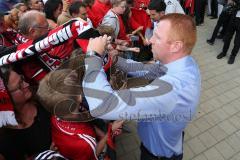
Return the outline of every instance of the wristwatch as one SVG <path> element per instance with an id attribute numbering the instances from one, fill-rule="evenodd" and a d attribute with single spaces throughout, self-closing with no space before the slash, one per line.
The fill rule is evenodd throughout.
<path id="1" fill-rule="evenodd" d="M 88 56 L 96 56 L 102 59 L 102 56 L 98 53 L 95 51 L 89 51 L 85 54 Z"/>

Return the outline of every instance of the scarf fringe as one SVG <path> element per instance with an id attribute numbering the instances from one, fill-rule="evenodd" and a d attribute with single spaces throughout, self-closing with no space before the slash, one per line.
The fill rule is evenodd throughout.
<path id="1" fill-rule="evenodd" d="M 17 121 L 16 120 L 15 115 L 13 111 L 0 111 L 0 127 L 2 127 L 8 125 L 14 126 L 18 125 Z"/>

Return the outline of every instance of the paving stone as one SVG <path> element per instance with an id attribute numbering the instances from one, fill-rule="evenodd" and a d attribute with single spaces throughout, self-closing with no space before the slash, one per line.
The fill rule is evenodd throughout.
<path id="1" fill-rule="evenodd" d="M 218 125 L 210 129 L 209 130 L 210 133 L 218 142 L 222 140 L 228 136 L 226 132 L 223 130 L 222 130 Z"/>
<path id="2" fill-rule="evenodd" d="M 201 106 L 199 106 L 195 116 L 195 119 L 199 119 L 200 118 L 206 114 L 203 110 L 201 104 L 199 105 Z"/>
<path id="3" fill-rule="evenodd" d="M 211 99 L 208 101 L 214 108 L 215 109 L 219 108 L 224 105 L 218 100 L 218 97 L 214 97 L 216 98 Z"/>
<path id="4" fill-rule="evenodd" d="M 237 111 L 240 111 L 240 104 L 239 106 L 240 102 L 240 100 L 238 104 L 239 105 L 235 105 L 235 108 L 239 110 Z"/>
<path id="5" fill-rule="evenodd" d="M 234 155 L 230 160 L 240 160 L 240 153 L 238 153 Z"/>
<path id="6" fill-rule="evenodd" d="M 239 95 L 234 93 L 231 89 L 230 91 L 226 92 L 224 95 L 229 98 L 230 102 L 231 101 L 239 97 Z"/>
<path id="7" fill-rule="evenodd" d="M 216 151 L 218 150 L 214 147 L 211 148 L 204 152 L 204 154 L 207 158 L 209 160 L 224 160 L 223 156 L 221 155 L 219 151 Z"/>
<path id="8" fill-rule="evenodd" d="M 235 132 L 235 136 L 236 134 L 240 139 L 240 131 L 239 128 L 237 132 Z"/>
<path id="9" fill-rule="evenodd" d="M 195 123 L 191 123 L 187 126 L 186 131 L 188 131 L 189 135 L 192 137 L 196 136 L 197 135 L 202 131 L 193 124 Z"/>
<path id="10" fill-rule="evenodd" d="M 187 143 L 184 143 L 183 150 L 184 155 L 183 153 L 183 159 L 187 159 L 185 160 L 189 159 L 192 159 L 194 157 L 194 153 L 188 145 Z"/>
<path id="11" fill-rule="evenodd" d="M 226 142 L 233 148 L 235 152 L 239 152 L 240 150 L 240 138 L 236 135 L 238 134 L 234 134 L 232 135 L 226 139 Z"/>
<path id="12" fill-rule="evenodd" d="M 204 145 L 208 148 L 209 148 L 217 143 L 217 140 L 207 131 L 198 136 L 201 141 L 201 143 L 202 141 Z"/>
<path id="13" fill-rule="evenodd" d="M 211 84 L 207 82 L 209 81 L 203 81 L 202 84 L 202 88 L 205 89 L 212 88 L 214 86 Z M 206 98 L 208 98 L 204 96 L 204 100 Z M 202 93 L 201 98 L 203 95 Z M 240 82 L 239 81 L 239 83 L 240 83 Z M 214 91 L 215 91 L 215 90 L 214 89 Z"/>
<path id="14" fill-rule="evenodd" d="M 236 115 L 233 116 L 228 119 L 230 123 L 231 122 L 236 128 L 240 129 L 240 117 Z"/>
<path id="15" fill-rule="evenodd" d="M 222 154 L 225 159 L 228 159 L 233 156 L 235 152 L 231 146 L 227 143 L 224 141 L 222 141 L 215 146 L 218 151 Z"/>
<path id="16" fill-rule="evenodd" d="M 192 150 L 194 154 L 198 154 L 202 152 L 206 149 L 206 145 L 205 147 L 204 145 L 200 140 L 198 137 L 196 137 L 192 139 L 187 142 L 188 145 Z"/>
<path id="17" fill-rule="evenodd" d="M 230 104 L 225 105 L 222 109 L 224 110 L 224 112 L 231 116 L 238 112 L 238 111 L 235 107 L 235 106 L 230 103 Z"/>
<path id="18" fill-rule="evenodd" d="M 201 105 L 202 110 L 206 113 L 209 113 L 215 110 L 218 106 L 216 105 L 211 104 L 211 102 L 209 101 L 205 101 L 205 102 L 201 104 Z"/>
<path id="19" fill-rule="evenodd" d="M 188 132 L 189 131 L 185 130 L 184 139 L 185 142 L 192 138 Z"/>
<path id="20" fill-rule="evenodd" d="M 222 121 L 228 118 L 230 116 L 221 108 L 218 109 L 213 112 L 218 116 L 218 118 Z"/>
<path id="21" fill-rule="evenodd" d="M 215 125 L 221 122 L 222 121 L 220 117 L 215 113 L 217 112 L 212 112 L 208 114 L 203 117 L 208 121 L 209 124 L 214 125 Z"/>
<path id="22" fill-rule="evenodd" d="M 210 89 L 206 90 L 205 89 L 204 93 L 207 97 L 211 98 L 216 96 L 219 95 L 215 92 L 213 91 L 215 90 Z"/>
<path id="23" fill-rule="evenodd" d="M 228 135 L 230 135 L 234 132 L 237 131 L 237 128 L 232 125 L 229 121 L 226 120 L 217 125 L 221 128 L 221 129 L 225 131 Z"/>
<path id="24" fill-rule="evenodd" d="M 208 82 L 215 86 L 218 85 L 220 85 L 218 84 L 222 82 L 222 81 L 219 75 L 210 79 L 208 79 Z M 214 71 L 216 72 L 215 69 Z"/>
<path id="25" fill-rule="evenodd" d="M 233 90 L 232 88 L 232 92 L 236 94 L 237 96 L 239 94 L 240 90 L 239 84 L 237 88 L 236 86 Z M 238 78 L 239 80 L 239 77 Z"/>
<path id="26" fill-rule="evenodd" d="M 219 98 L 217 98 L 222 105 L 229 103 L 231 101 L 227 98 L 229 97 L 227 97 L 223 94 L 222 94 L 217 97 Z M 229 89 L 225 89 L 223 90 L 227 90 Z M 224 86 L 225 86 L 225 85 L 224 84 Z"/>
<path id="27" fill-rule="evenodd" d="M 197 125 L 195 126 L 199 128 L 201 132 L 203 132 L 211 127 L 211 126 L 203 116 L 202 118 L 200 118 L 195 121 L 194 120 L 194 124 Z"/>
<path id="28" fill-rule="evenodd" d="M 216 85 L 212 88 L 217 94 L 218 92 L 218 95 L 222 93 L 224 93 L 224 91 L 222 85 Z"/>
<path id="29" fill-rule="evenodd" d="M 215 74 L 211 72 L 203 72 L 202 75 L 203 78 L 204 76 L 203 80 L 205 80 L 215 77 Z"/>
<path id="30" fill-rule="evenodd" d="M 203 154 L 201 154 L 197 156 L 192 159 L 193 160 L 207 160 L 206 156 Z"/>
<path id="31" fill-rule="evenodd" d="M 240 111 L 240 105 L 239 107 L 240 101 L 237 99 L 233 101 L 232 100 L 231 105 L 233 105 L 234 106 L 236 110 L 238 110 L 239 113 Z"/>

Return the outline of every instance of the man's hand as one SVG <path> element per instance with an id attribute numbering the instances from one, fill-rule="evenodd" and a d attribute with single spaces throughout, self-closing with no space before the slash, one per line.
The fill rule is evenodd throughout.
<path id="1" fill-rule="evenodd" d="M 144 46 L 147 46 L 151 44 L 151 43 L 147 38 L 143 40 L 143 42 Z"/>
<path id="2" fill-rule="evenodd" d="M 117 120 L 113 122 L 112 125 L 112 130 L 113 136 L 116 136 L 122 133 L 122 126 L 124 122 L 124 120 Z"/>
<path id="3" fill-rule="evenodd" d="M 72 0 L 62 0 L 63 6 L 63 12 L 68 12 L 70 6 L 72 2 Z"/>
<path id="4" fill-rule="evenodd" d="M 88 43 L 87 51 L 94 51 L 101 55 L 102 57 L 103 55 L 105 50 L 108 43 L 110 43 L 110 38 L 112 37 L 107 37 L 107 35 L 103 35 L 105 36 L 102 36 L 95 38 L 92 39 L 92 37 L 89 41 L 89 45 Z"/>
<path id="5" fill-rule="evenodd" d="M 138 34 L 137 33 L 142 31 L 143 30 L 143 26 L 139 26 L 136 30 L 132 31 L 132 35 Z"/>

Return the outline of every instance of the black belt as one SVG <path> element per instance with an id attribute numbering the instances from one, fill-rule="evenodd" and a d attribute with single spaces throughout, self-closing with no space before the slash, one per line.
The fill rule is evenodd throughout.
<path id="1" fill-rule="evenodd" d="M 142 152 L 144 152 L 150 156 L 152 160 L 182 160 L 183 156 L 183 154 L 177 155 L 173 155 L 173 156 L 169 158 L 160 156 L 156 156 L 154 155 L 150 152 L 148 150 L 142 143 L 141 144 L 140 148 Z"/>

